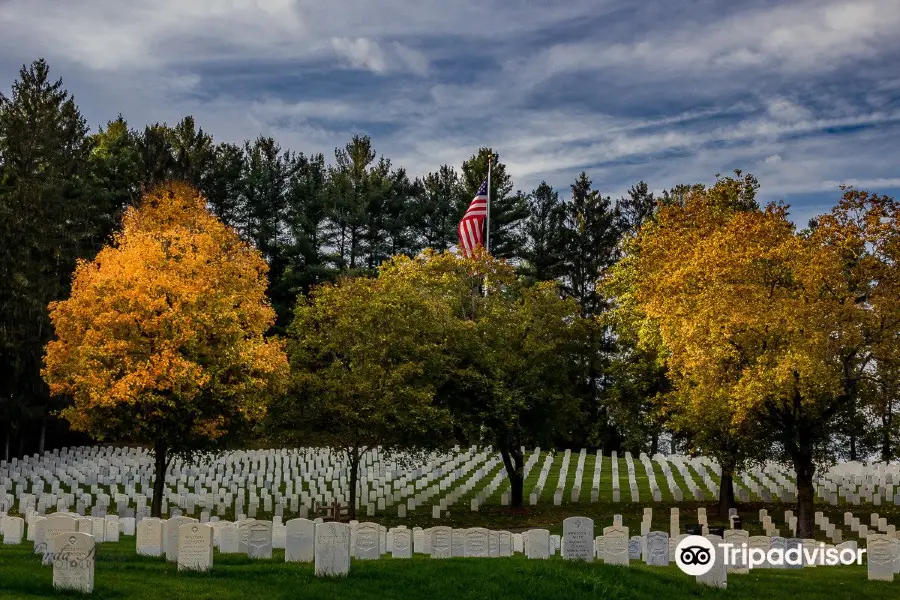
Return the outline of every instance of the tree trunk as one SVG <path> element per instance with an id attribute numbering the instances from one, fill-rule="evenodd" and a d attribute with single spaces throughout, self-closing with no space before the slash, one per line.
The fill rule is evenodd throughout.
<path id="1" fill-rule="evenodd" d="M 650 455 L 651 457 L 658 453 L 659 437 L 658 433 L 654 431 L 651 436 L 650 451 Z"/>
<path id="2" fill-rule="evenodd" d="M 511 488 L 510 507 L 518 509 L 524 508 L 524 498 L 523 494 L 524 484 L 524 458 L 521 448 L 509 448 L 504 444 L 499 444 L 501 453 L 508 475 Z"/>
<path id="3" fill-rule="evenodd" d="M 356 519 L 356 505 L 357 493 L 358 471 L 360 459 L 359 446 L 354 446 L 350 451 L 350 488 L 349 517 L 351 520 Z M 338 520 L 339 515 L 335 515 L 335 520 Z"/>
<path id="4" fill-rule="evenodd" d="M 719 503 L 719 513 L 722 518 L 727 518 L 730 509 L 736 507 L 733 483 L 733 467 L 723 467 L 720 480 Z"/>
<path id="5" fill-rule="evenodd" d="M 39 442 L 38 453 L 42 456 L 45 450 L 46 430 L 47 425 L 46 418 L 41 419 L 41 424 Z"/>
<path id="6" fill-rule="evenodd" d="M 883 423 L 883 433 L 881 457 L 883 462 L 890 462 L 893 458 L 892 454 L 891 437 L 893 424 L 892 423 L 893 417 L 891 403 L 892 405 L 892 400 L 888 397 L 886 413 Z"/>
<path id="7" fill-rule="evenodd" d="M 6 431 L 5 444 L 4 459 L 8 464 L 11 458 L 10 455 L 11 428 L 7 425 Z"/>
<path id="8" fill-rule="evenodd" d="M 154 447 L 155 463 L 155 467 L 153 493 L 151 512 L 151 517 L 161 518 L 161 513 L 163 494 L 165 483 L 165 476 L 167 468 L 167 450 L 164 444 L 159 443 Z"/>
<path id="9" fill-rule="evenodd" d="M 796 537 L 802 539 L 812 538 L 814 534 L 814 496 L 813 479 L 815 467 L 810 457 L 805 455 L 798 455 L 793 459 L 796 477 L 798 494 L 797 499 L 797 532 Z"/>

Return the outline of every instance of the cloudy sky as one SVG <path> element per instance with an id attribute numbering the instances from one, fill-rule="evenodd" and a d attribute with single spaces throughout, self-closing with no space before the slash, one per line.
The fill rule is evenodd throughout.
<path id="1" fill-rule="evenodd" d="M 764 199 L 787 200 L 798 223 L 834 204 L 841 182 L 895 195 L 900 191 L 900 2 L 896 0 L 641 0 L 157 0 L 0 0 L 0 88 L 6 93 L 22 64 L 43 56 L 77 99 L 93 130 L 121 112 L 134 127 L 157 121 L 173 124 L 189 113 L 218 140 L 238 142 L 267 133 L 297 151 L 330 153 L 356 133 L 370 134 L 377 150 L 418 176 L 447 163 L 457 165 L 482 145 L 493 146 L 507 164 L 518 188 L 529 190 L 542 180 L 563 189 L 584 169 L 604 194 L 619 195 L 640 178 L 659 190 L 681 182 L 707 182 L 738 167 L 760 178 Z"/>

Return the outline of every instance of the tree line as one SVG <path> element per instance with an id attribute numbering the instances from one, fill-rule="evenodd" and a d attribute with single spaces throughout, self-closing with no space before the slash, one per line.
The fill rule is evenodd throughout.
<path id="1" fill-rule="evenodd" d="M 125 209 L 136 204 L 143 193 L 164 181 L 179 180 L 199 188 L 213 213 L 262 253 L 269 267 L 268 296 L 277 314 L 272 333 L 285 333 L 297 296 L 312 286 L 351 273 L 372 275 L 384 260 L 398 254 L 413 256 L 424 249 L 447 250 L 457 243 L 456 225 L 486 175 L 488 148 L 478 149 L 457 169 L 447 164 L 417 178 L 377 153 L 369 136 L 356 136 L 327 159 L 324 153 L 305 154 L 282 148 L 274 138 L 262 136 L 241 145 L 216 141 L 189 116 L 173 126 L 157 123 L 137 129 L 120 116 L 92 134 L 73 99 L 42 59 L 23 67 L 8 96 L 0 96 L 0 227 L 4 242 L 0 257 L 0 277 L 8 283 L 0 294 L 0 367 L 6 375 L 0 386 L 4 432 L 4 458 L 47 447 L 47 426 L 56 440 L 64 433 L 50 413 L 57 409 L 40 377 L 41 349 L 52 336 L 46 305 L 67 296 L 76 260 L 93 258 L 121 221 Z M 519 272 L 535 281 L 558 279 L 587 315 L 604 309 L 593 284 L 602 270 L 615 261 L 619 238 L 655 202 L 645 183 L 636 184 L 629 197 L 615 201 L 601 195 L 584 173 L 572 187 L 572 201 L 565 200 L 545 182 L 529 193 L 517 190 L 501 159 L 493 164 L 491 183 L 491 252 L 518 265 Z M 591 424 L 561 444 L 592 445 L 593 427 L 602 430 L 602 445 L 609 450 L 622 447 L 623 438 L 599 407 Z M 587 367 L 593 382 L 599 382 L 603 366 L 596 359 Z M 582 392 L 595 399 L 595 391 Z"/>

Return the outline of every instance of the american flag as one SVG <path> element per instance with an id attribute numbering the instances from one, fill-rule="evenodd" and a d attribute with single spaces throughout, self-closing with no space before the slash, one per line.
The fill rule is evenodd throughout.
<path id="1" fill-rule="evenodd" d="M 487 214 L 488 192 L 486 179 L 481 185 L 470 205 L 458 226 L 460 249 L 466 257 L 471 256 L 476 246 L 484 244 L 483 224 Z"/>

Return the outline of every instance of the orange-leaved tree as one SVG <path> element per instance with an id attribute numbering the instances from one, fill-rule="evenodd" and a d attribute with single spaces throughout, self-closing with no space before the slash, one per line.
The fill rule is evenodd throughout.
<path id="1" fill-rule="evenodd" d="M 173 457 L 192 458 L 196 453 L 220 449 L 241 438 L 265 415 L 270 397 L 282 393 L 290 371 L 281 341 L 264 337 L 274 321 L 274 312 L 266 298 L 267 266 L 258 251 L 241 241 L 236 233 L 211 215 L 200 192 L 182 183 L 167 183 L 146 194 L 138 206 L 125 213 L 122 229 L 92 262 L 82 261 L 75 271 L 70 299 L 49 305 L 56 338 L 46 346 L 44 375 L 52 394 L 71 397 L 72 403 L 61 412 L 74 429 L 104 440 L 129 441 L 152 445 L 155 461 L 152 515 L 160 516 L 165 474 Z"/>

